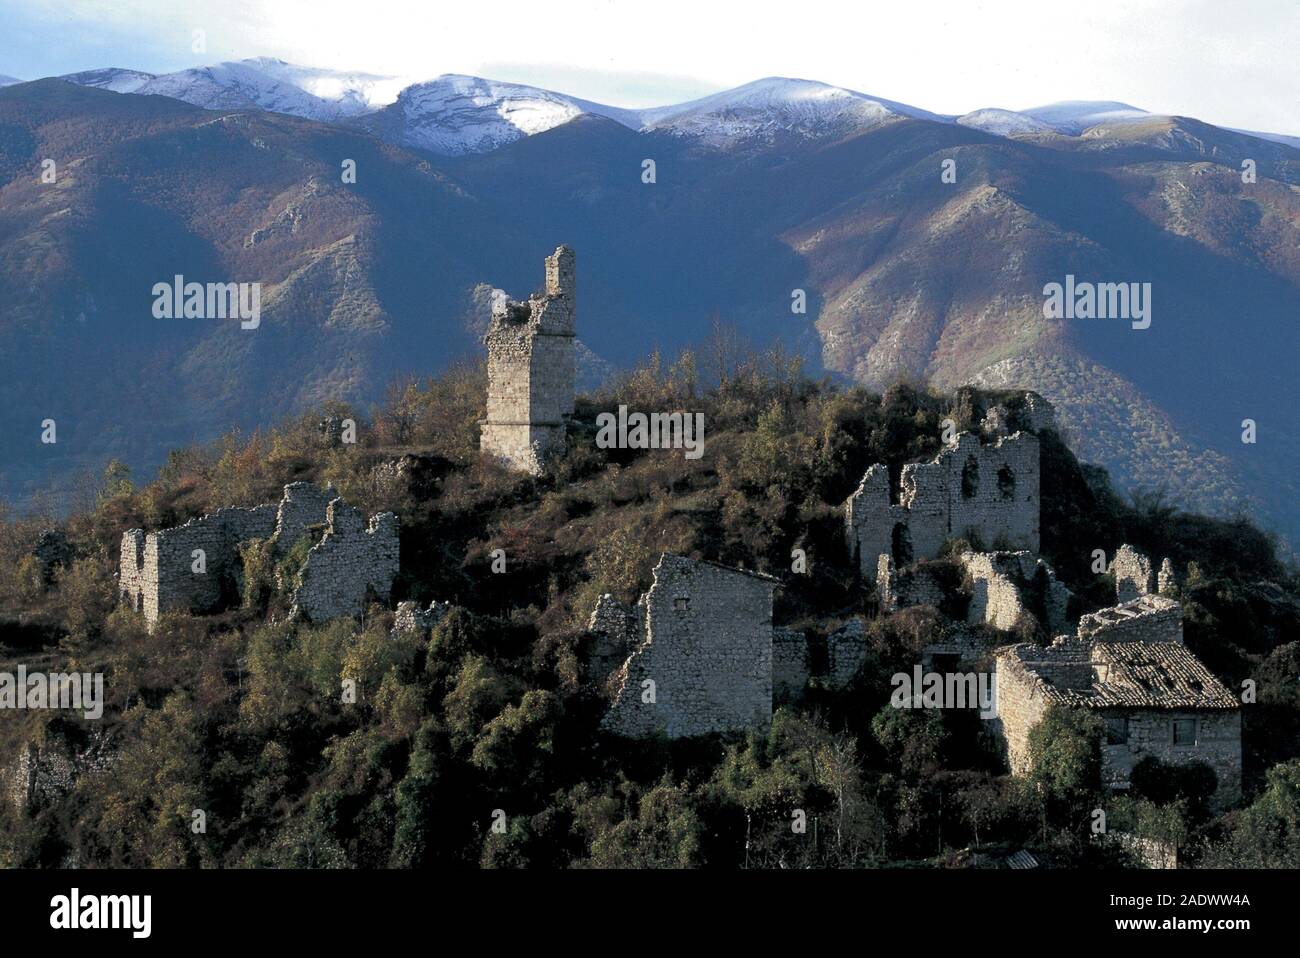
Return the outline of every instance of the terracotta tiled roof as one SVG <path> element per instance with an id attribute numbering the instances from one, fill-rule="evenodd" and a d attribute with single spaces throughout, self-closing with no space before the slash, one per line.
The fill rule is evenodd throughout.
<path id="1" fill-rule="evenodd" d="M 1003 649 L 1018 665 L 1035 678 L 1044 696 L 1062 704 L 1096 709 L 1119 708 L 1166 709 L 1228 709 L 1240 707 L 1237 698 L 1189 650 L 1177 643 L 1115 642 L 1086 643 L 1075 640 L 1045 648 L 1026 643 Z M 1071 676 L 1067 686 L 1043 673 L 1050 671 L 1058 677 Z M 1091 682 L 1079 681 L 1085 668 L 1090 672 Z"/>

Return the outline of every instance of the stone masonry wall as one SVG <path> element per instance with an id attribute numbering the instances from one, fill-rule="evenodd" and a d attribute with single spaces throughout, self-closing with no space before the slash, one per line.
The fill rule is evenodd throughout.
<path id="1" fill-rule="evenodd" d="M 1128 545 L 1123 543 L 1117 551 L 1111 566 L 1116 585 L 1117 602 L 1124 603 L 1156 591 L 1156 578 L 1149 559 Z"/>
<path id="2" fill-rule="evenodd" d="M 254 539 L 272 539 L 275 557 L 283 557 L 314 526 L 325 526 L 334 503 L 347 510 L 332 490 L 301 482 L 285 485 L 281 502 L 249 509 L 228 508 L 194 519 L 180 526 L 147 534 L 141 529 L 130 530 L 122 536 L 117 585 L 121 599 L 146 617 L 151 629 L 162 613 L 177 610 L 199 613 L 214 611 L 235 598 L 238 575 L 243 571 L 239 544 Z M 323 580 L 310 582 L 307 603 L 323 615 L 332 604 L 353 609 L 352 594 L 359 590 L 363 598 L 368 584 L 386 598 L 393 575 L 383 573 L 388 563 L 396 573 L 396 535 L 394 518 L 391 533 L 385 531 L 387 520 L 381 521 L 378 539 L 337 532 L 323 558 L 317 557 L 317 568 L 356 569 L 368 578 L 355 585 L 334 586 Z M 203 572 L 195 572 L 195 549 L 203 551 Z M 332 590 L 338 594 L 324 601 L 321 595 Z"/>
<path id="3" fill-rule="evenodd" d="M 865 661 L 867 645 L 864 622 L 860 619 L 854 619 L 829 636 L 827 640 L 828 668 L 826 678 L 827 684 L 834 689 L 840 689 L 846 686 L 854 677 Z"/>
<path id="4" fill-rule="evenodd" d="M 1209 690 L 1194 684 L 1198 704 L 1190 705 L 1186 700 L 1163 707 L 1117 704 L 1136 694 L 1156 700 L 1170 691 L 1159 683 L 1148 687 L 1115 685 L 1115 671 L 1124 672 L 1123 658 L 1118 664 L 1116 652 L 1126 646 L 1080 638 L 1062 637 L 1046 648 L 1025 644 L 1003 647 L 997 651 L 997 718 L 995 728 L 1005 744 L 1008 764 L 1014 775 L 1030 771 L 1029 735 L 1053 701 L 1091 708 L 1104 718 L 1126 718 L 1126 738 L 1114 744 L 1102 740 L 1102 782 L 1109 788 L 1128 788 L 1133 767 L 1148 755 L 1170 764 L 1204 763 L 1214 769 L 1219 785 L 1212 800 L 1218 807 L 1238 801 L 1241 793 L 1241 714 L 1226 689 Z M 1170 663 L 1168 674 L 1185 674 L 1189 663 L 1204 672 L 1204 668 L 1181 652 L 1181 660 L 1167 651 L 1151 656 Z M 1174 722 L 1188 719 L 1194 723 L 1194 741 L 1174 744 Z M 1153 672 L 1148 663 L 1141 672 Z M 1165 644 L 1164 650 L 1179 648 Z"/>
<path id="5" fill-rule="evenodd" d="M 974 433 L 963 432 L 930 463 L 912 463 L 903 467 L 899 502 L 892 502 L 887 468 L 879 463 L 869 468 L 857 490 L 845 503 L 846 534 L 850 550 L 857 550 L 862 576 L 874 581 L 879 554 L 890 554 L 900 568 L 914 561 L 936 557 L 944 542 L 956 537 L 975 536 L 985 545 L 1039 551 L 1039 439 L 1022 431 L 985 446 Z"/>
<path id="6" fill-rule="evenodd" d="M 358 617 L 364 612 L 368 593 L 372 591 L 379 600 L 386 601 L 399 568 L 399 545 L 397 517 L 389 512 L 378 514 L 367 525 L 361 512 L 335 498 L 328 505 L 325 536 L 310 551 L 299 575 L 300 584 L 294 595 L 294 614 L 301 614 L 311 621 L 321 621 L 341 617 Z"/>
<path id="7" fill-rule="evenodd" d="M 134 609 L 143 613 L 151 626 L 163 612 L 175 610 L 205 612 L 214 608 L 232 590 L 234 570 L 242 564 L 237 547 L 242 540 L 269 537 L 275 529 L 277 506 L 266 505 L 251 509 L 227 508 L 192 520 L 181 526 L 146 534 L 140 528 L 123 533 L 119 563 L 119 595 Z M 195 549 L 203 552 L 203 572 L 195 572 Z"/>
<path id="8" fill-rule="evenodd" d="M 1176 601 L 1156 595 L 1145 595 L 1131 601 L 1081 617 L 1078 626 L 1078 636 L 1096 641 L 1117 642 L 1137 641 L 1150 643 L 1167 642 L 1184 643 L 1181 605 Z"/>
<path id="9" fill-rule="evenodd" d="M 600 680 L 607 679 L 617 668 L 621 667 L 644 640 L 645 632 L 643 606 L 630 607 L 621 602 L 613 594 L 605 593 L 599 597 L 587 627 L 594 639 L 588 658 L 588 677 Z"/>
<path id="10" fill-rule="evenodd" d="M 406 601 L 399 603 L 395 612 L 393 633 L 413 633 L 427 637 L 451 610 L 452 606 L 450 602 L 433 600 L 427 609 L 421 610 L 415 601 Z"/>
<path id="11" fill-rule="evenodd" d="M 1112 788 L 1128 788 L 1133 767 L 1145 757 L 1151 756 L 1169 764 L 1205 763 L 1214 770 L 1219 783 L 1212 802 L 1218 807 L 1238 801 L 1241 794 L 1241 711 L 1127 711 L 1128 744 L 1102 745 L 1102 782 Z M 1195 743 L 1173 744 L 1173 722 L 1179 719 L 1189 719 L 1195 721 Z"/>
<path id="12" fill-rule="evenodd" d="M 1068 629 L 1068 606 L 1071 594 L 1067 587 L 1056 579 L 1054 572 L 1047 563 L 1027 551 L 984 553 L 964 552 L 959 559 L 972 589 L 972 597 L 968 607 L 967 622 L 971 624 L 983 623 L 1004 631 L 1014 630 L 1028 612 L 1046 618 L 1042 624 L 1050 634 L 1057 634 Z"/>
<path id="13" fill-rule="evenodd" d="M 22 744 L 14 761 L 0 769 L 0 789 L 17 811 L 32 812 L 61 798 L 71 790 L 81 775 L 110 768 L 116 755 L 111 746 L 111 737 L 98 730 L 91 733 L 88 741 L 76 747 L 62 735 L 47 728 L 39 738 Z"/>
<path id="14" fill-rule="evenodd" d="M 1013 655 L 1007 654 L 1007 650 L 999 650 L 996 660 L 996 709 L 995 728 L 1005 742 L 1008 766 L 1012 774 L 1023 775 L 1030 771 L 1029 732 L 1041 721 L 1047 710 L 1049 703 L 1038 679 L 1027 670 Z"/>
<path id="15" fill-rule="evenodd" d="M 959 559 L 971 583 L 972 597 L 968 607 L 968 623 L 985 623 L 999 630 L 1008 631 L 1015 629 L 1028 610 L 1021 598 L 1021 584 L 1024 578 L 1018 569 L 1013 577 L 1003 566 L 1013 563 L 1015 559 L 1000 561 L 1001 557 L 1028 555 L 1028 553 L 979 553 L 964 552 Z"/>
<path id="16" fill-rule="evenodd" d="M 644 609 L 645 635 L 617 677 L 614 701 L 602 724 L 607 730 L 628 737 L 644 737 L 659 730 L 671 738 L 765 727 L 770 721 L 772 706 L 773 662 L 772 597 L 777 580 L 669 554 L 664 554 L 654 571 L 654 583 L 639 603 Z M 644 701 L 649 697 L 646 682 L 653 682 L 654 701 Z"/>
<path id="17" fill-rule="evenodd" d="M 876 586 L 880 607 L 883 612 L 892 612 L 899 609 L 919 605 L 928 605 L 938 607 L 945 597 L 943 583 L 924 564 L 916 564 L 899 572 L 891 555 L 881 554 L 877 559 Z"/>
<path id="18" fill-rule="evenodd" d="M 285 486 L 277 512 L 274 536 L 275 541 L 274 552 L 278 558 L 287 554 L 301 538 L 309 534 L 310 527 L 322 525 L 326 520 L 328 505 L 338 494 L 331 489 L 323 489 L 309 482 L 297 482 Z"/>
<path id="19" fill-rule="evenodd" d="M 773 675 L 773 692 L 775 701 L 788 701 L 802 694 L 809 680 L 810 674 L 808 655 L 807 636 L 801 631 L 774 628 L 772 661 Z"/>
<path id="20" fill-rule="evenodd" d="M 487 416 L 482 424 L 481 449 L 515 469 L 538 473 L 547 454 L 565 448 L 565 417 L 572 415 L 576 380 L 575 356 L 576 312 L 575 258 L 572 250 L 561 245 L 545 262 L 545 292 L 524 303 L 507 301 L 496 306 L 485 340 L 488 352 Z"/>

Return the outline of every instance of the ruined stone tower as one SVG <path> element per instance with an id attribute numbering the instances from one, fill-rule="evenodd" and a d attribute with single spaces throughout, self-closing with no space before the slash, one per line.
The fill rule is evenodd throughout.
<path id="1" fill-rule="evenodd" d="M 545 262 L 545 289 L 525 302 L 508 300 L 494 308 L 491 324 L 484 340 L 488 350 L 488 382 L 487 417 L 481 424 L 481 451 L 497 457 L 512 468 L 538 473 L 547 454 L 565 449 L 565 418 L 573 413 L 575 386 L 575 256 L 571 248 L 561 245 Z"/>

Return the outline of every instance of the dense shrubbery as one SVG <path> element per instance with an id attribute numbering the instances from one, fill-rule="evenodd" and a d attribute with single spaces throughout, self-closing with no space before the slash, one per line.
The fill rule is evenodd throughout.
<path id="1" fill-rule="evenodd" d="M 869 866 L 901 861 L 946 863 L 953 849 L 1033 847 L 1060 863 L 1088 863 L 1104 855 L 1089 838 L 1089 813 L 1100 802 L 1094 728 L 1088 717 L 1056 712 L 1034 739 L 1035 773 L 1025 780 L 1007 778 L 973 714 L 889 709 L 889 674 L 908 669 L 939 626 L 936 612 L 921 607 L 882 617 L 861 588 L 843 544 L 840 506 L 871 462 L 885 461 L 896 479 L 904 463 L 934 456 L 943 417 L 969 427 L 986 397 L 969 390 L 947 398 L 904 384 L 879 395 L 807 380 L 787 357 L 711 359 L 705 375 L 687 353 L 668 365 L 656 357 L 601 393 L 580 398 L 568 455 L 537 479 L 506 472 L 476 455 L 483 371 L 460 368 L 428 383 L 401 382 L 367 422 L 358 411 L 334 406 L 264 432 L 175 452 L 154 481 L 138 486 L 114 463 L 93 506 L 63 522 L 77 555 L 48 588 L 27 553 L 45 521 L 12 518 L 0 524 L 0 633 L 5 659 L 108 671 L 108 731 L 118 758 L 107 771 L 83 776 L 68 799 L 24 817 L 0 800 L 0 861 L 8 864 L 357 866 Z M 1157 775 L 1119 811 L 1139 831 L 1199 843 L 1205 861 L 1295 862 L 1296 738 L 1253 729 L 1300 728 L 1295 575 L 1280 567 L 1268 539 L 1246 524 L 1179 515 L 1152 494 L 1124 502 L 1050 434 L 1044 440 L 1043 552 L 1088 607 L 1107 602 L 1112 585 L 1089 571 L 1090 551 L 1127 541 L 1192 571 L 1183 588 L 1189 644 L 1227 679 L 1255 678 L 1261 704 L 1247 721 L 1248 783 L 1269 777 L 1251 806 L 1218 820 L 1190 807 L 1187 784 Z M 769 730 L 737 739 L 627 744 L 597 733 L 604 702 L 584 676 L 584 625 L 599 592 L 637 597 L 661 551 L 675 551 L 783 575 L 796 545 L 808 551 L 810 575 L 785 575 L 776 618 L 823 637 L 850 615 L 868 615 L 868 665 L 846 691 L 813 688 L 800 706 L 780 709 Z M 123 530 L 171 525 L 224 505 L 274 501 L 285 482 L 329 482 L 361 508 L 399 512 L 403 562 L 395 599 L 450 599 L 456 607 L 427 638 L 390 635 L 391 614 L 373 608 L 363 623 L 288 624 L 282 615 L 293 563 L 275 563 L 264 544 L 249 543 L 243 552 L 242 603 L 215 616 L 166 615 L 153 634 L 113 601 L 113 571 Z M 595 417 L 618 406 L 705 412 L 708 456 L 686 461 L 679 452 L 595 449 Z M 43 734 L 32 715 L 0 727 L 0 758 Z M 325 415 L 356 419 L 358 443 L 329 449 L 317 425 Z M 419 483 L 395 483 L 379 465 L 406 454 L 419 456 L 427 471 Z M 491 574 L 491 551 L 507 553 L 508 575 Z M 205 814 L 206 832 L 191 829 L 195 810 Z"/>

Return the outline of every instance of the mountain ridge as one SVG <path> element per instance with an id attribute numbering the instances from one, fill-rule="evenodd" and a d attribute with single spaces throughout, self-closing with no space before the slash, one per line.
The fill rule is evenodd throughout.
<path id="1" fill-rule="evenodd" d="M 538 254 L 567 241 L 580 253 L 580 336 L 598 358 L 624 367 L 648 353 L 698 346 L 715 314 L 761 347 L 778 342 L 816 368 L 877 389 L 909 376 L 947 387 L 970 381 L 1034 389 L 1056 403 L 1087 457 L 1108 466 L 1122 486 L 1169 484 L 1170 494 L 1196 508 L 1258 510 L 1292 530 L 1300 449 L 1275 428 L 1257 454 L 1238 440 L 1242 419 L 1264 421 L 1295 402 L 1284 368 L 1300 286 L 1300 163 L 1292 150 L 1183 118 L 1100 126 L 1093 137 L 999 137 L 965 125 L 901 116 L 846 135 L 764 142 L 756 150 L 713 150 L 666 130 L 639 131 L 590 113 L 490 151 L 443 158 L 390 145 L 360 130 L 258 110 L 206 111 L 165 96 L 131 97 L 50 80 L 0 90 L 0 302 L 0 341 L 7 406 L 35 422 L 53 415 L 68 443 L 34 456 L 20 430 L 2 440 L 5 494 L 28 497 L 52 478 L 118 456 L 139 470 L 157 467 L 166 447 L 306 409 L 326 398 L 370 403 L 394 377 L 478 357 L 476 289 L 485 283 L 518 296 L 535 287 Z M 202 280 L 261 281 L 265 316 L 256 335 L 209 324 L 162 324 L 148 315 L 149 287 L 177 272 Z M 1044 320 L 1042 286 L 1072 273 L 1082 279 L 1154 279 L 1156 312 L 1152 329 Z M 49 189 L 29 174 L 45 156 L 59 157 L 60 179 Z M 643 157 L 656 157 L 661 181 L 651 187 L 640 178 Z M 340 182 L 340 157 L 357 160 L 357 183 Z M 1242 157 L 1258 160 L 1259 183 L 1242 183 Z M 791 312 L 791 290 L 806 291 L 807 313 Z M 940 179 L 943 160 L 955 161 L 956 183 Z"/>
<path id="2" fill-rule="evenodd" d="M 957 115 L 942 114 L 814 80 L 769 76 L 686 102 L 651 108 L 616 107 L 527 84 L 454 74 L 422 79 L 304 67 L 271 58 L 254 58 L 157 74 L 119 68 L 89 70 L 60 77 L 69 82 L 138 95 L 166 95 L 207 108 L 258 108 L 331 123 L 350 122 L 393 143 L 448 156 L 491 151 L 520 138 L 547 130 L 585 114 L 604 116 L 640 132 L 666 131 L 723 149 L 756 139 L 770 141 L 778 133 L 807 137 L 847 135 L 899 117 L 965 125 L 1001 136 L 1053 134 L 1075 137 L 1098 125 L 1134 122 L 1160 117 L 1127 104 L 1109 101 L 1064 101 L 1019 111 L 988 107 Z M 1300 150 L 1300 137 L 1233 130 Z"/>

